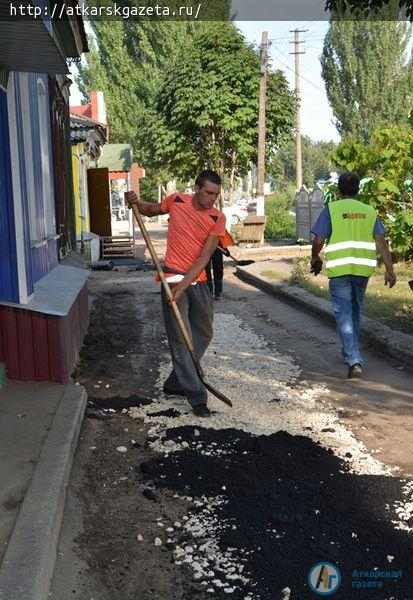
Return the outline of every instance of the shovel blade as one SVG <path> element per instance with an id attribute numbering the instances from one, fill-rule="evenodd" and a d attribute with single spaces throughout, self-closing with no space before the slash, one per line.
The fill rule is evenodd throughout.
<path id="1" fill-rule="evenodd" d="M 253 260 L 240 260 L 238 261 L 237 262 L 237 266 L 247 266 L 252 264 L 256 262 Z"/>

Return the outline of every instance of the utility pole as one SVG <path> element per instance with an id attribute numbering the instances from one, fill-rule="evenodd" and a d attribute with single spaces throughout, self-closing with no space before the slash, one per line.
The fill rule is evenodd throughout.
<path id="1" fill-rule="evenodd" d="M 300 51 L 300 44 L 303 43 L 300 39 L 300 33 L 304 33 L 308 31 L 307 29 L 303 30 L 297 29 L 289 31 L 294 34 L 294 41 L 290 41 L 290 44 L 294 44 L 295 46 L 294 52 L 289 53 L 295 55 L 295 82 L 296 104 L 296 186 L 297 190 L 300 190 L 302 186 L 302 163 L 301 140 L 301 103 L 300 80 L 300 69 L 299 54 L 305 54 L 305 51 Z"/>
<path id="2" fill-rule="evenodd" d="M 264 216 L 264 193 L 265 171 L 265 149 L 266 127 L 266 95 L 267 73 L 267 44 L 268 34 L 265 30 L 262 34 L 261 56 L 260 71 L 261 76 L 260 81 L 259 101 L 258 136 L 258 153 L 257 176 L 257 216 Z"/>

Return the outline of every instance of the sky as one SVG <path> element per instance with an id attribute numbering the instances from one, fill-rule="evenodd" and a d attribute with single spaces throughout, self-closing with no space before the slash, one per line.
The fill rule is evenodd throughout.
<path id="1" fill-rule="evenodd" d="M 301 127 L 303 135 L 307 135 L 314 140 L 332 140 L 338 142 L 340 137 L 333 123 L 333 115 L 327 99 L 323 80 L 321 74 L 320 57 L 322 50 L 324 36 L 328 29 L 328 21 L 301 21 L 292 22 L 288 21 L 235 21 L 236 25 L 250 43 L 254 43 L 258 46 L 261 42 L 263 31 L 267 31 L 270 44 L 268 53 L 271 66 L 284 72 L 291 89 L 295 87 L 295 75 L 294 71 L 295 57 L 289 53 L 295 48 L 290 42 L 294 35 L 290 30 L 296 28 L 309 30 L 299 36 L 306 42 L 301 45 L 301 50 L 306 52 L 300 55 L 301 79 Z M 71 87 L 71 93 L 70 104 L 75 105 L 81 103 L 81 97 L 75 83 Z M 73 67 L 70 72 L 76 72 Z"/>
<path id="2" fill-rule="evenodd" d="M 302 134 L 306 135 L 315 140 L 340 141 L 340 137 L 333 123 L 333 115 L 326 96 L 324 82 L 321 76 L 320 56 L 322 52 L 323 41 L 328 28 L 328 23 L 324 21 L 307 22 L 303 21 L 294 22 L 282 21 L 249 22 L 240 21 L 235 23 L 248 41 L 257 45 L 261 44 L 263 30 L 267 31 L 270 44 L 268 52 L 272 67 L 283 71 L 291 88 L 295 88 L 295 56 L 290 54 L 295 47 L 290 43 L 294 38 L 294 34 L 289 31 L 296 28 L 309 30 L 304 33 L 300 33 L 300 37 L 305 43 L 301 44 L 301 50 L 306 52 L 300 55 L 301 111 L 301 124 Z"/>

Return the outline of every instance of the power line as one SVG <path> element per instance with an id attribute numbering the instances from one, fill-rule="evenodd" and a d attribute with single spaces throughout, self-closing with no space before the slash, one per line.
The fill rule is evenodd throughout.
<path id="1" fill-rule="evenodd" d="M 275 48 L 282 56 L 288 60 L 289 60 L 289 57 L 278 48 L 276 46 Z M 315 73 L 311 70 L 309 70 L 306 66 L 306 71 L 307 71 L 313 75 L 313 76 L 318 77 L 319 77 L 320 73 Z M 307 50 L 309 48 L 306 46 L 305 50 Z"/>
<path id="2" fill-rule="evenodd" d="M 325 90 L 324 90 L 315 84 L 310 80 L 309 80 L 302 75 L 300 73 L 299 77 L 311 85 L 319 91 L 320 91 L 325 94 Z M 276 56 L 272 56 L 273 59 L 278 60 L 284 67 L 293 72 L 296 72 L 291 67 L 282 61 Z"/>

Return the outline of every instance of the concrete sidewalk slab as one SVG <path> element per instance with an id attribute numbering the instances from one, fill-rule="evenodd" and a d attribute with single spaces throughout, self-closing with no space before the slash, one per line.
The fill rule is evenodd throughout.
<path id="1" fill-rule="evenodd" d="M 262 275 L 263 264 L 258 263 L 245 267 L 237 267 L 236 272 L 238 277 L 247 283 L 280 297 L 301 308 L 328 320 L 331 324 L 335 325 L 331 302 L 323 298 L 318 297 L 299 287 L 281 282 L 277 282 Z M 410 368 L 413 364 L 413 337 L 407 334 L 396 331 L 368 317 L 363 317 L 363 322 L 361 330 L 362 337 L 368 341 L 375 348 L 400 361 L 405 361 Z"/>
<path id="2" fill-rule="evenodd" d="M 87 398 L 85 389 L 79 386 L 32 383 L 28 384 L 8 382 L 0 395 L 0 410 L 2 427 L 0 443 L 1 469 L 1 480 L 6 484 L 1 486 L 0 518 L 2 546 L 4 551 L 0 568 L 0 600 L 47 600 L 56 554 L 56 550 L 65 500 L 67 485 Z"/>

